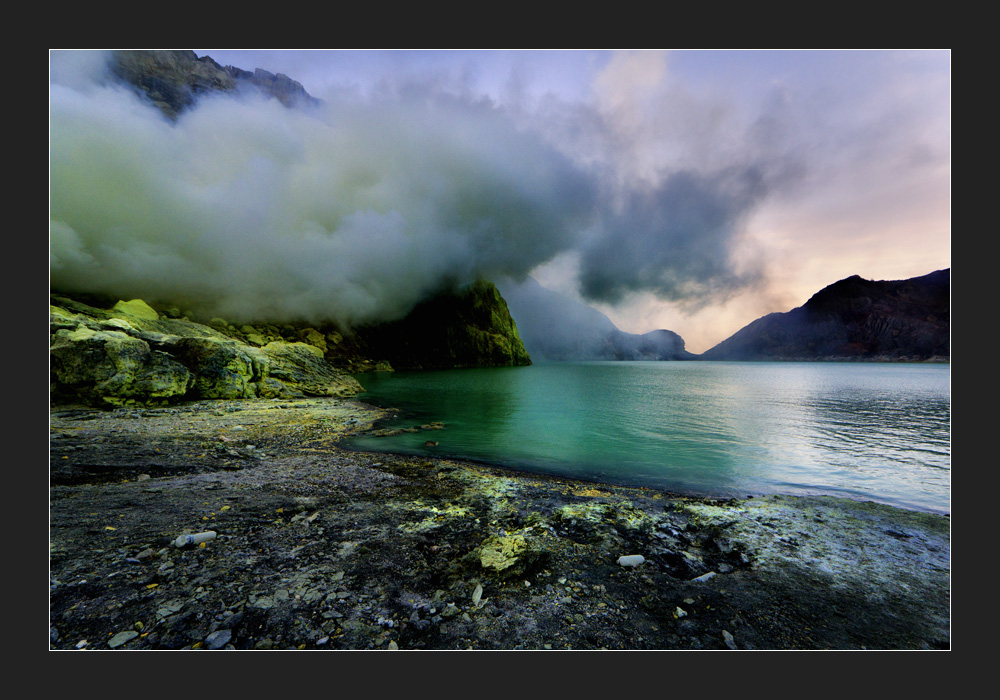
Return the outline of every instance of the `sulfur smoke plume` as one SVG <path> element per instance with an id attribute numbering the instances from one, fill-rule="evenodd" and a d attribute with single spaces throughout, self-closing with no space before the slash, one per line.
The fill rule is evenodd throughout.
<path id="1" fill-rule="evenodd" d="M 729 253 L 745 216 L 765 194 L 767 186 L 752 168 L 733 168 L 705 174 L 684 168 L 634 187 L 611 164 L 573 150 L 575 142 L 555 137 L 552 123 L 538 129 L 494 103 L 422 89 L 344 96 L 314 109 L 290 109 L 259 96 L 206 96 L 172 122 L 129 89 L 109 80 L 97 53 L 53 57 L 50 91 L 50 269 L 52 288 L 158 300 L 234 320 L 332 320 L 346 325 L 399 318 L 431 292 L 481 276 L 522 278 L 537 266 L 571 250 L 579 254 L 581 290 L 588 298 L 617 302 L 632 291 L 651 290 L 668 299 L 704 300 L 755 281 L 754 271 L 737 273 Z M 591 112 L 591 142 L 610 139 L 598 112 Z"/>

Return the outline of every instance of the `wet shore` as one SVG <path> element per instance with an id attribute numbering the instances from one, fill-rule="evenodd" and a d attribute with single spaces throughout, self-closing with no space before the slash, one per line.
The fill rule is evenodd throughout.
<path id="1" fill-rule="evenodd" d="M 347 435 L 374 430 L 384 411 L 350 399 L 202 401 L 163 408 L 104 411 L 78 406 L 52 406 L 50 422 L 50 648 L 54 649 L 374 649 L 946 649 L 950 647 L 950 523 L 948 517 L 835 498 L 774 496 L 724 501 L 683 497 L 664 492 L 529 475 L 462 461 L 346 451 L 337 445 Z M 203 544 L 178 546 L 179 535 L 214 532 Z"/>

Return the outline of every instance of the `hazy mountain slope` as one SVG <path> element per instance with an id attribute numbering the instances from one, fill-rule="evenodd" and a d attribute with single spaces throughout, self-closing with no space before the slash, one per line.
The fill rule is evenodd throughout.
<path id="1" fill-rule="evenodd" d="M 603 313 L 546 288 L 529 276 L 523 282 L 501 281 L 498 285 L 516 321 L 524 344 L 535 360 L 671 360 L 694 359 L 694 355 L 686 351 L 682 337 L 668 330 L 657 330 L 642 335 L 623 332 Z"/>

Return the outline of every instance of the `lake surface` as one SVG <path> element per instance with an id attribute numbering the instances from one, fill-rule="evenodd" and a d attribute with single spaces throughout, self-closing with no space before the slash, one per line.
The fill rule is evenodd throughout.
<path id="1" fill-rule="evenodd" d="M 383 427 L 408 427 L 441 420 L 446 428 L 383 438 L 362 437 L 347 444 L 356 449 L 475 459 L 504 465 L 521 470 L 663 489 L 684 494 L 735 497 L 776 493 L 837 495 L 932 512 L 950 512 L 950 364 L 667 362 L 569 362 L 507 368 L 365 374 L 356 376 L 367 391 L 358 398 L 378 406 L 400 408 L 401 414 Z M 440 442 L 436 447 L 423 446 L 428 439 Z"/>

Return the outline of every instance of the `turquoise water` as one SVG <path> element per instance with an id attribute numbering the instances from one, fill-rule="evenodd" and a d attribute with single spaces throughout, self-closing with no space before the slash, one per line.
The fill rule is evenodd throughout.
<path id="1" fill-rule="evenodd" d="M 379 427 L 407 427 L 440 420 L 446 428 L 391 437 L 353 439 L 347 446 L 355 449 L 466 458 L 501 464 L 521 470 L 663 489 L 679 493 L 728 497 L 775 493 L 839 495 L 932 512 L 950 512 L 950 365 L 929 364 L 673 362 L 571 362 L 508 368 L 366 374 L 356 376 L 367 391 L 358 398 L 378 406 L 399 408 L 400 416 Z M 426 448 L 427 439 L 440 443 Z"/>

